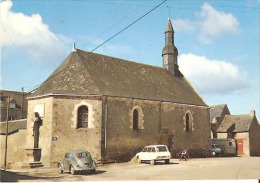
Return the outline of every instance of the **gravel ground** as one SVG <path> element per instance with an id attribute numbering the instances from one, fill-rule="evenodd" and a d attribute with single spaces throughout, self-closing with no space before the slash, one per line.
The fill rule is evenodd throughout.
<path id="1" fill-rule="evenodd" d="M 260 179 L 260 157 L 228 157 L 223 158 L 211 158 L 193 159 L 186 161 L 180 161 L 176 159 L 171 159 L 170 164 L 166 164 L 162 162 L 158 162 L 155 166 L 148 163 L 139 164 L 134 161 L 126 163 L 118 163 L 101 166 L 98 167 L 95 175 L 72 175 L 69 173 L 59 174 L 57 168 L 46 168 L 46 167 L 30 169 L 26 169 L 6 170 L 8 171 L 1 170 L 1 181 L 15 182 L 20 181 L 31 182 L 48 181 L 46 182 L 67 181 L 128 181 L 130 180 L 135 181 L 164 180 L 256 180 Z"/>

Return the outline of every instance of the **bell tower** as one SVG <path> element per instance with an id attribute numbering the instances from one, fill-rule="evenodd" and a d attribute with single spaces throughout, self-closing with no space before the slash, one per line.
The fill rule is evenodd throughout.
<path id="1" fill-rule="evenodd" d="M 163 68 L 166 68 L 169 72 L 175 76 L 182 76 L 182 75 L 179 70 L 178 65 L 177 57 L 178 55 L 178 51 L 174 44 L 174 32 L 170 18 L 169 17 L 168 22 L 165 32 L 165 47 L 164 47 L 162 52 L 163 62 Z"/>

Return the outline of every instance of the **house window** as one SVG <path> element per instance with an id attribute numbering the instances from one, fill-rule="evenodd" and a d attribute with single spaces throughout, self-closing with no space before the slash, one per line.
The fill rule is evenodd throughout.
<path id="1" fill-rule="evenodd" d="M 88 128 L 88 107 L 86 106 L 82 106 L 78 108 L 78 117 L 77 124 L 77 128 Z"/>
<path id="2" fill-rule="evenodd" d="M 139 117 L 138 110 L 137 109 L 134 109 L 133 114 L 133 130 L 137 130 L 138 128 L 138 120 L 139 122 L 138 115 Z"/>
<path id="3" fill-rule="evenodd" d="M 186 126 L 186 131 L 191 131 L 190 118 L 189 113 L 186 113 L 185 119 L 186 121 L 185 120 Z"/>

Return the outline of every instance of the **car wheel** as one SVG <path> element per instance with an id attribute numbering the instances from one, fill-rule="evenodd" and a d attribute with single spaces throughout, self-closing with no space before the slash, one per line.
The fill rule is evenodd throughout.
<path id="1" fill-rule="evenodd" d="M 137 161 L 139 164 L 142 163 L 142 160 L 138 157 L 137 156 Z"/>
<path id="2" fill-rule="evenodd" d="M 155 160 L 151 160 L 150 163 L 152 165 L 156 164 L 155 163 Z"/>
<path id="3" fill-rule="evenodd" d="M 58 165 L 59 173 L 63 174 L 62 173 L 64 172 L 62 168 L 61 164 Z"/>
<path id="4" fill-rule="evenodd" d="M 170 160 L 168 159 L 166 159 L 165 162 L 167 164 L 169 164 Z"/>
<path id="5" fill-rule="evenodd" d="M 95 174 L 96 170 L 96 169 L 92 170 L 91 169 L 91 174 Z"/>
<path id="6" fill-rule="evenodd" d="M 70 169 L 70 171 L 72 175 L 75 175 L 75 170 L 71 164 Z"/>

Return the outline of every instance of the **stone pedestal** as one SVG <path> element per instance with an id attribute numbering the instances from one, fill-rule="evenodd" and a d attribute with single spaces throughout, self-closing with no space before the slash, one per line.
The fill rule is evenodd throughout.
<path id="1" fill-rule="evenodd" d="M 41 157 L 41 148 L 27 148 L 26 151 L 26 155 L 28 156 L 29 160 L 29 164 L 25 165 L 22 166 L 25 167 L 29 167 L 33 168 L 38 167 L 42 167 L 43 165 L 41 161 L 40 163 Z"/>

